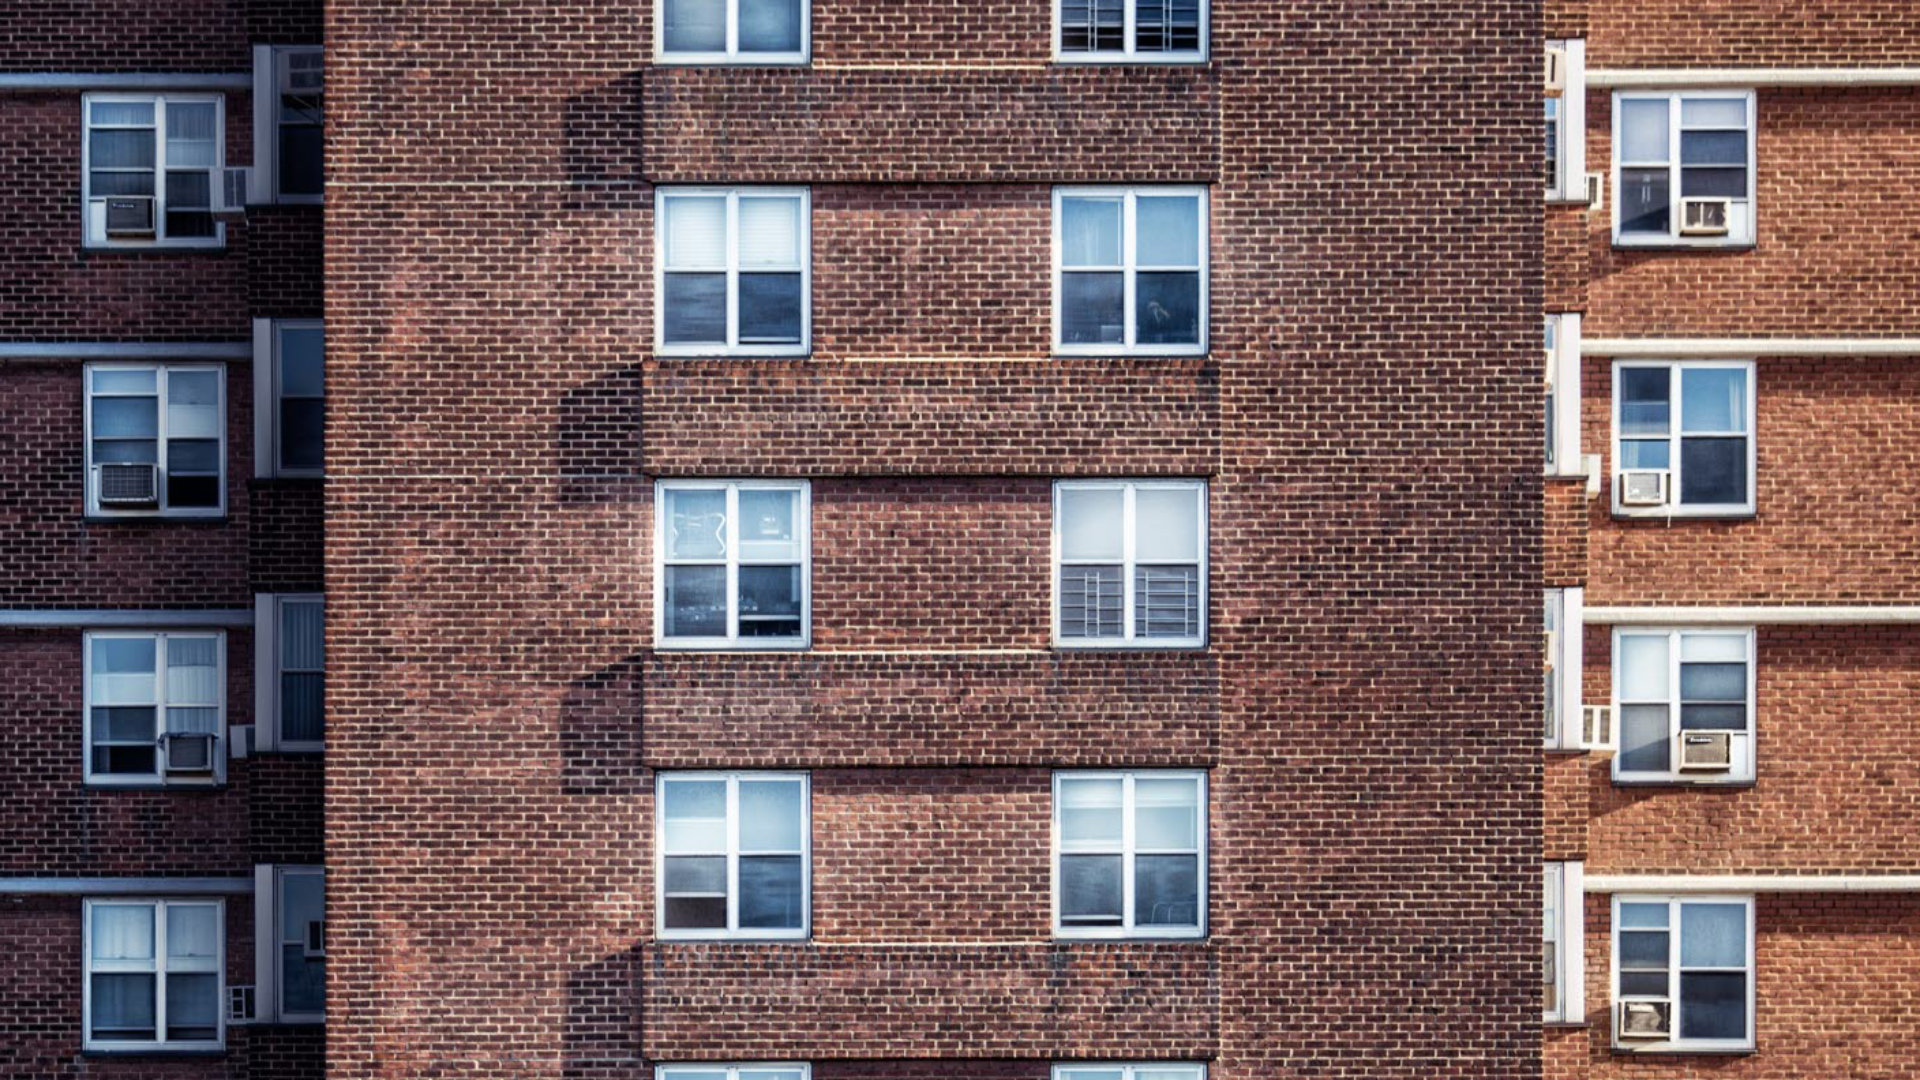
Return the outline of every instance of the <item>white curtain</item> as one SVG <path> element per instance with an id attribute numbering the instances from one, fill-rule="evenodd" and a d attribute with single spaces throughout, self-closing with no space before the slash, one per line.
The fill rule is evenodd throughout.
<path id="1" fill-rule="evenodd" d="M 150 905 L 115 904 L 111 905 L 95 905 L 92 910 L 92 950 L 95 961 L 150 960 L 154 959 L 154 908 Z"/>
<path id="2" fill-rule="evenodd" d="M 212 959 L 218 956 L 219 921 L 216 909 L 209 905 L 175 905 L 168 906 L 168 954 L 170 961 L 182 959 Z"/>

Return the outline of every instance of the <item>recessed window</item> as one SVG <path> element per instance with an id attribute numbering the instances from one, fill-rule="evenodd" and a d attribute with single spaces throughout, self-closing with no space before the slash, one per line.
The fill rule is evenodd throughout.
<path id="1" fill-rule="evenodd" d="M 271 918 L 263 923 L 261 969 L 271 974 L 264 981 L 273 994 L 271 1020 L 282 1023 L 319 1023 L 325 1019 L 325 937 L 324 868 L 317 866 L 278 866 L 260 868 L 271 880 Z"/>
<path id="2" fill-rule="evenodd" d="M 255 162 L 254 188 L 267 201 L 278 203 L 320 203 L 323 190 L 324 67 L 322 50 L 317 46 L 283 46 L 257 45 L 254 52 Z"/>
<path id="3" fill-rule="evenodd" d="M 1585 114 L 1584 40 L 1549 40 L 1546 50 L 1545 109 L 1547 197 L 1553 201 L 1585 198 Z"/>
<path id="4" fill-rule="evenodd" d="M 659 933 L 662 938 L 805 938 L 809 927 L 810 841 L 808 779 L 804 774 L 760 773 L 680 773 L 661 775 L 658 782 L 659 851 Z"/>
<path id="5" fill-rule="evenodd" d="M 225 777 L 225 637 L 219 633 L 147 633 L 102 631 L 85 634 L 86 781 L 94 785 L 174 783 L 211 784 Z"/>
<path id="6" fill-rule="evenodd" d="M 1756 479 L 1754 365 L 1744 361 L 1649 362 L 1621 361 L 1614 368 L 1614 513 L 1624 516 L 1749 515 L 1755 511 L 1754 491 Z"/>
<path id="7" fill-rule="evenodd" d="M 1583 730 L 1581 673 L 1583 662 L 1583 588 L 1557 588 L 1545 590 L 1544 744 L 1548 748 L 1578 748 L 1582 746 Z"/>
<path id="8" fill-rule="evenodd" d="M 90 1050 L 212 1050 L 223 1046 L 223 907 L 220 901 L 126 900 L 89 899 L 83 904 L 84 1012 L 85 1047 Z"/>
<path id="9" fill-rule="evenodd" d="M 324 598 L 319 594 L 261 594 L 257 596 L 255 625 L 256 745 L 261 751 L 320 752 L 324 749 Z"/>
<path id="10" fill-rule="evenodd" d="M 255 320 L 255 476 L 260 477 L 322 477 L 324 470 L 324 426 L 325 410 L 324 327 L 320 320 L 263 320 Z"/>
<path id="11" fill-rule="evenodd" d="M 1613 1045 L 1616 1050 L 1650 1052 L 1739 1052 L 1753 1049 L 1753 903 L 1751 897 L 1656 897 L 1621 895 L 1613 899 L 1614 994 Z"/>
<path id="12" fill-rule="evenodd" d="M 1055 245 L 1055 351 L 1071 355 L 1192 355 L 1205 353 L 1207 339 L 1208 289 L 1207 195 L 1203 188 L 1061 188 L 1054 191 Z"/>
<path id="13" fill-rule="evenodd" d="M 1543 954 L 1543 1017 L 1547 1022 L 1578 1023 L 1585 1019 L 1582 988 L 1584 977 L 1583 948 L 1583 865 L 1578 862 L 1547 862 L 1544 869 Z"/>
<path id="14" fill-rule="evenodd" d="M 1052 1071 L 1053 1080 L 1205 1080 L 1207 1073 L 1206 1066 L 1197 1063 L 1156 1062 L 1126 1064 L 1112 1063 L 1084 1062 L 1071 1064 L 1055 1064 Z"/>
<path id="15" fill-rule="evenodd" d="M 803 1063 L 768 1063 L 736 1064 L 703 1062 L 695 1064 L 656 1066 L 656 1080 L 810 1080 L 810 1065 Z"/>
<path id="16" fill-rule="evenodd" d="M 805 355 L 810 343 L 809 197 L 805 189 L 664 189 L 657 195 L 657 258 L 660 269 L 657 332 L 657 351 L 671 355 Z"/>
<path id="17" fill-rule="evenodd" d="M 1545 462 L 1547 475 L 1568 476 L 1582 475 L 1580 417 L 1581 374 L 1580 359 L 1581 316 L 1575 312 L 1545 315 Z"/>
<path id="18" fill-rule="evenodd" d="M 99 517 L 217 517 L 225 512 L 225 424 L 224 369 L 221 365 L 168 365 L 105 363 L 86 366 L 87 451 L 86 472 L 87 514 Z"/>
<path id="19" fill-rule="evenodd" d="M 1206 484 L 1201 481 L 1061 481 L 1055 485 L 1056 644 L 1068 647 L 1199 647 L 1206 643 Z"/>
<path id="20" fill-rule="evenodd" d="M 799 64 L 807 61 L 810 13 L 808 0 L 659 0 L 658 60 L 669 63 L 732 64 Z"/>
<path id="21" fill-rule="evenodd" d="M 1750 92 L 1703 91 L 1690 93 L 1622 92 L 1614 96 L 1614 239 L 1620 245 L 1703 245 L 1751 244 L 1754 239 L 1754 95 Z"/>
<path id="22" fill-rule="evenodd" d="M 137 95 L 89 94 L 82 99 L 85 117 L 83 183 L 86 245 L 99 247 L 218 246 L 224 241 L 224 227 L 214 218 L 215 198 L 224 160 L 223 99 L 217 95 Z"/>
<path id="23" fill-rule="evenodd" d="M 796 648 L 808 645 L 810 618 L 809 575 L 809 485 L 803 481 L 662 481 L 658 488 L 658 644 L 663 647 L 700 648 Z"/>
<path id="24" fill-rule="evenodd" d="M 1063 937 L 1199 937 L 1205 935 L 1207 814 L 1204 773 L 1185 771 L 1142 771 L 1138 772 L 1061 772 L 1054 776 L 1055 838 L 1055 933 Z"/>
<path id="25" fill-rule="evenodd" d="M 1619 746 L 1613 766 L 1616 781 L 1680 783 L 1748 782 L 1754 778 L 1754 630 L 1730 629 L 1616 628 L 1613 638 L 1613 675 Z"/>
<path id="26" fill-rule="evenodd" d="M 1122 62 L 1126 63 L 1195 62 L 1206 59 L 1208 44 L 1208 0 L 1055 0 L 1056 58 L 1062 62 Z"/>

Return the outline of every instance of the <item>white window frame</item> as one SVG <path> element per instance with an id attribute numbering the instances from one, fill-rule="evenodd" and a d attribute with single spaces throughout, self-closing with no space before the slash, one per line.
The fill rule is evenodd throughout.
<path id="1" fill-rule="evenodd" d="M 801 1062 L 701 1062 L 692 1063 L 656 1064 L 655 1069 L 655 1080 L 675 1080 L 679 1077 L 689 1074 L 704 1076 L 717 1072 L 724 1072 L 728 1080 L 740 1080 L 739 1073 L 761 1070 L 799 1070 L 801 1080 L 811 1080 L 811 1063 Z"/>
<path id="2" fill-rule="evenodd" d="M 1725 1054 L 1750 1052 L 1756 1048 L 1756 919 L 1753 895 L 1718 895 L 1702 894 L 1668 895 L 1614 894 L 1610 914 L 1611 999 L 1614 1004 L 1611 1047 L 1616 1052 L 1668 1054 L 1683 1053 Z M 1681 1004 L 1680 991 L 1682 936 L 1681 907 L 1691 904 L 1742 905 L 1746 912 L 1746 957 L 1743 972 L 1746 976 L 1746 1038 L 1737 1040 L 1681 1038 Z M 1618 1006 L 1622 1000 L 1650 1000 L 1642 996 L 1626 997 L 1622 994 L 1620 958 L 1621 904 L 1668 904 L 1669 959 L 1667 969 L 1672 1037 L 1665 1039 L 1619 1039 Z M 1705 968 L 1694 966 L 1687 971 L 1729 971 L 1733 968 Z"/>
<path id="3" fill-rule="evenodd" d="M 765 651 L 797 651 L 811 648 L 811 484 L 806 480 L 681 478 L 657 480 L 655 491 L 654 586 L 654 636 L 657 649 Z M 744 490 L 798 491 L 795 531 L 799 534 L 801 583 L 801 633 L 798 639 L 743 637 L 739 634 L 739 567 L 743 566 L 737 541 L 739 493 Z M 708 490 L 725 489 L 728 528 L 727 555 L 721 560 L 673 560 L 675 565 L 724 565 L 726 569 L 728 635 L 718 637 L 667 636 L 666 631 L 666 594 L 667 546 L 669 529 L 667 492 L 678 490 Z M 784 565 L 788 563 L 766 564 L 751 561 L 745 565 Z"/>
<path id="4" fill-rule="evenodd" d="M 283 883 L 288 876 L 320 877 L 324 896 L 325 871 L 323 866 L 260 864 L 254 870 L 254 898 L 256 1023 L 319 1024 L 325 1021 L 324 1009 L 318 1012 L 289 1010 L 284 1006 L 281 950 L 284 945 L 304 940 L 304 929 L 295 937 L 283 923 Z"/>
<path id="5" fill-rule="evenodd" d="M 324 753 L 324 741 L 288 739 L 283 735 L 281 722 L 281 676 L 286 673 L 281 663 L 281 621 L 285 606 L 292 604 L 321 604 L 323 621 L 325 599 L 323 593 L 264 593 L 255 595 L 254 643 L 255 647 L 254 681 L 255 685 L 255 749 L 262 752 L 301 753 Z M 324 666 L 319 671 L 324 676 Z"/>
<path id="6" fill-rule="evenodd" d="M 289 205 L 321 205 L 324 200 L 324 194 L 285 194 L 280 191 L 279 130 L 281 122 L 279 109 L 285 61 L 290 54 L 321 54 L 324 48 L 319 45 L 274 45 L 258 44 L 253 47 L 253 82 L 252 87 L 254 167 L 248 198 L 250 203 Z"/>
<path id="7" fill-rule="evenodd" d="M 228 430 L 229 423 L 226 366 L 217 362 L 91 361 L 83 366 L 82 404 L 83 410 L 85 515 L 95 518 L 155 519 L 221 519 L 227 515 L 231 463 L 229 459 Z M 100 506 L 95 482 L 93 416 L 94 372 L 111 370 L 152 371 L 156 373 L 157 416 L 156 437 L 159 474 L 158 501 L 153 509 L 123 509 Z M 169 377 L 176 372 L 214 372 L 217 381 L 219 500 L 215 507 L 174 507 L 167 505 L 168 449 L 169 442 L 167 397 Z"/>
<path id="8" fill-rule="evenodd" d="M 1718 517 L 1751 517 L 1757 512 L 1757 400 L 1759 392 L 1756 364 L 1751 360 L 1694 360 L 1620 359 L 1613 362 L 1609 411 L 1612 515 L 1623 518 Z M 1668 502 L 1662 506 L 1629 506 L 1622 503 L 1623 443 L 1653 438 L 1623 436 L 1621 417 L 1623 372 L 1629 369 L 1663 369 L 1669 370 L 1669 409 Z M 1684 437 L 1713 437 L 1719 434 L 1746 438 L 1746 499 L 1743 503 L 1681 504 L 1681 444 Z M 1681 391 L 1684 371 L 1710 369 L 1744 370 L 1746 376 L 1744 432 L 1683 432 L 1684 404 Z"/>
<path id="9" fill-rule="evenodd" d="M 282 340 L 286 331 L 320 331 L 324 345 L 324 319 L 279 319 L 255 318 L 253 324 L 254 475 L 258 478 L 323 478 L 325 469 L 291 468 L 281 464 L 282 426 L 279 406 L 282 398 Z M 324 391 L 319 400 L 325 401 Z"/>
<path id="10" fill-rule="evenodd" d="M 84 898 L 82 909 L 82 1045 L 84 1050 L 118 1052 L 185 1051 L 217 1051 L 225 1048 L 227 1020 L 226 935 L 225 902 L 221 899 L 172 899 L 160 897 L 115 897 Z M 216 975 L 215 1016 L 219 1035 L 213 1040 L 171 1041 L 166 1039 L 166 1003 L 168 966 L 166 909 L 171 906 L 211 908 L 215 910 L 217 953 L 210 973 Z M 119 972 L 155 975 L 155 1040 L 97 1040 L 92 1037 L 92 974 Z M 155 959 L 149 964 L 119 962 L 97 967 L 92 952 L 93 912 L 96 906 L 146 906 L 153 909 Z M 173 973 L 208 973 L 197 967 Z"/>
<path id="11" fill-rule="evenodd" d="M 1544 746 L 1549 749 L 1582 749 L 1583 731 L 1584 589 L 1579 587 L 1545 589 L 1546 612 L 1552 618 L 1547 645 L 1552 664 L 1552 676 L 1543 687 L 1543 696 L 1551 712 L 1543 719 Z"/>
<path id="12" fill-rule="evenodd" d="M 229 756 L 227 634 L 219 630 L 196 629 L 192 630 L 89 630 L 82 635 L 82 747 L 84 783 L 94 787 L 203 787 L 223 785 L 226 779 L 226 763 Z M 130 639 L 155 641 L 155 701 L 156 772 L 146 774 L 117 773 L 99 774 L 93 770 L 93 642 L 102 639 Z M 215 724 L 213 753 L 214 767 L 209 777 L 170 777 L 166 771 L 166 750 L 164 741 L 158 741 L 166 726 L 168 665 L 166 643 L 169 638 L 211 638 L 215 641 L 216 679 L 220 693 Z"/>
<path id="13" fill-rule="evenodd" d="M 1585 40 L 1575 39 L 1549 40 L 1548 49 L 1561 49 L 1565 58 L 1565 84 L 1559 97 L 1558 116 L 1559 125 L 1558 152 L 1547 187 L 1547 200 L 1552 201 L 1574 201 L 1584 204 L 1587 200 L 1585 172 L 1586 93 L 1585 74 Z"/>
<path id="14" fill-rule="evenodd" d="M 663 66 L 794 66 L 810 64 L 811 32 L 811 0 L 800 0 L 800 50 L 791 52 L 741 52 L 738 46 L 739 6 L 742 0 L 722 0 L 726 7 L 726 49 L 719 51 L 669 51 L 665 45 L 666 0 L 654 0 L 654 63 Z"/>
<path id="15" fill-rule="evenodd" d="M 1196 940 L 1207 938 L 1209 909 L 1210 787 L 1206 770 L 1185 769 L 1089 770 L 1062 769 L 1053 771 L 1050 787 L 1052 804 L 1050 832 L 1051 917 L 1053 936 L 1058 939 L 1163 939 Z M 1123 833 L 1120 847 L 1123 908 L 1122 924 L 1118 926 L 1080 926 L 1063 924 L 1060 913 L 1062 844 L 1061 839 L 1061 782 L 1077 780 L 1122 780 L 1123 787 L 1121 812 Z M 1196 854 L 1197 925 L 1191 927 L 1135 925 L 1135 862 L 1139 852 L 1135 837 L 1135 780 L 1140 779 L 1195 780 L 1198 794 L 1198 850 L 1154 849 L 1143 854 Z M 1071 854 L 1103 854 L 1077 851 Z"/>
<path id="16" fill-rule="evenodd" d="M 1580 477 L 1585 475 L 1581 441 L 1582 405 L 1581 314 L 1569 312 L 1546 315 L 1544 361 L 1550 405 L 1547 411 L 1553 425 L 1545 469 L 1546 476 Z"/>
<path id="17" fill-rule="evenodd" d="M 1202 649 L 1207 646 L 1210 620 L 1210 484 L 1204 479 L 1106 479 L 1097 480 L 1059 480 L 1054 483 L 1051 546 L 1051 575 L 1053 645 L 1061 649 Z M 1197 490 L 1199 495 L 1199 635 L 1188 637 L 1137 637 L 1135 622 L 1135 505 L 1137 492 L 1142 489 Z M 1062 551 L 1063 492 L 1078 490 L 1120 490 L 1125 491 L 1122 528 L 1123 632 L 1119 638 L 1067 638 L 1062 635 L 1062 602 L 1060 581 L 1063 565 L 1079 565 L 1081 561 L 1063 562 Z"/>
<path id="18" fill-rule="evenodd" d="M 214 161 L 210 168 L 209 213 L 217 211 L 221 200 L 226 143 L 225 95 L 215 93 L 153 93 L 98 92 L 82 94 L 81 177 L 81 217 L 83 246 L 88 249 L 114 250 L 129 249 L 218 249 L 226 247 L 226 224 L 216 218 L 213 236 L 173 238 L 166 235 L 166 126 L 168 106 L 175 104 L 213 104 L 215 110 Z M 151 104 L 154 108 L 155 167 L 154 238 L 150 240 L 95 236 L 92 217 L 91 162 L 92 104 Z"/>
<path id="19" fill-rule="evenodd" d="M 1753 246 L 1757 235 L 1757 97 L 1752 89 L 1703 89 L 1679 91 L 1615 91 L 1612 101 L 1611 146 L 1612 170 L 1611 229 L 1613 246 L 1621 248 L 1716 248 Z M 1747 167 L 1747 189 L 1743 198 L 1733 198 L 1728 215 L 1729 230 L 1726 236 L 1681 236 L 1681 109 L 1684 99 L 1732 100 L 1737 98 L 1746 101 Z M 1667 167 L 1669 176 L 1669 227 L 1666 235 L 1622 231 L 1623 169 Z M 1635 100 L 1665 100 L 1669 104 L 1667 162 L 1634 162 L 1623 160 L 1622 103 Z"/>
<path id="20" fill-rule="evenodd" d="M 1757 635 L 1755 627 L 1701 626 L 1615 626 L 1611 642 L 1611 701 L 1616 752 L 1612 761 L 1612 780 L 1617 784 L 1644 784 L 1703 786 L 1751 784 L 1755 779 L 1758 720 L 1757 699 Z M 1681 640 L 1688 635 L 1744 636 L 1746 652 L 1746 731 L 1733 733 L 1730 770 L 1723 773 L 1689 773 L 1678 769 L 1682 697 L 1680 688 Z M 1627 771 L 1622 768 L 1625 723 L 1623 708 L 1624 654 L 1623 639 L 1631 636 L 1666 637 L 1668 652 L 1668 724 L 1669 768 L 1665 771 Z M 1624 700 L 1624 705 L 1659 703 Z"/>
<path id="21" fill-rule="evenodd" d="M 1064 356 L 1139 356 L 1162 357 L 1207 355 L 1210 341 L 1210 197 L 1206 185 L 1104 185 L 1054 187 L 1052 195 L 1052 253 L 1051 340 L 1054 354 Z M 1191 344 L 1138 344 L 1135 305 L 1137 276 L 1143 272 L 1193 272 L 1195 267 L 1137 263 L 1135 226 L 1137 199 L 1142 196 L 1197 197 L 1197 226 L 1199 341 Z M 1075 272 L 1091 270 L 1121 273 L 1123 283 L 1123 341 L 1119 343 L 1064 343 L 1062 331 L 1062 306 L 1065 271 L 1063 264 L 1063 200 L 1070 198 L 1120 199 L 1122 203 L 1121 262 L 1100 268 L 1078 267 Z"/>
<path id="22" fill-rule="evenodd" d="M 1122 1074 L 1121 1080 L 1137 1080 L 1137 1073 L 1141 1071 L 1162 1072 L 1177 1070 L 1190 1070 L 1189 1080 L 1207 1080 L 1208 1072 L 1207 1064 L 1200 1062 L 1172 1061 L 1163 1062 L 1145 1061 L 1113 1062 L 1105 1061 L 1077 1061 L 1068 1063 L 1055 1063 L 1051 1070 L 1051 1080 L 1075 1080 L 1075 1075 L 1084 1072 L 1111 1072 L 1119 1069 Z"/>
<path id="23" fill-rule="evenodd" d="M 1543 1010 L 1543 1020 L 1548 1023 L 1577 1024 L 1585 1022 L 1584 989 L 1584 864 L 1579 861 L 1549 861 L 1544 864 L 1545 941 L 1553 946 L 1556 959 L 1554 984 L 1557 1008 Z"/>
<path id="24" fill-rule="evenodd" d="M 656 938 L 665 941 L 782 941 L 807 940 L 811 933 L 812 849 L 811 774 L 804 771 L 721 771 L 659 771 L 655 783 L 655 846 L 654 862 Z M 741 850 L 739 788 L 742 780 L 798 781 L 801 789 L 801 926 L 793 929 L 739 927 L 740 894 L 739 869 L 740 857 L 759 853 Z M 727 862 L 727 928 L 668 928 L 665 921 L 667 844 L 666 839 L 665 786 L 676 781 L 725 781 L 727 789 L 726 851 L 705 856 L 725 855 Z M 791 855 L 784 851 L 771 854 Z"/>
<path id="25" fill-rule="evenodd" d="M 1116 50 L 1065 51 L 1064 46 L 1064 29 L 1061 0 L 1051 0 L 1053 60 L 1061 64 L 1197 64 L 1206 62 L 1210 55 L 1210 0 L 1198 0 L 1198 49 L 1189 51 L 1138 51 L 1137 46 L 1136 0 L 1124 0 L 1123 49 Z"/>
<path id="26" fill-rule="evenodd" d="M 654 347 L 657 355 L 680 357 L 740 356 L 745 357 L 805 357 L 812 352 L 812 302 L 811 200 L 809 187 L 733 186 L 663 186 L 655 189 L 654 218 Z M 739 280 L 741 273 L 738 238 L 738 206 L 740 197 L 798 197 L 799 272 L 801 280 L 801 340 L 794 344 L 739 343 Z M 725 273 L 727 343 L 667 343 L 665 282 L 669 272 L 667 265 L 667 202 L 682 197 L 726 198 L 725 267 L 675 273 Z"/>

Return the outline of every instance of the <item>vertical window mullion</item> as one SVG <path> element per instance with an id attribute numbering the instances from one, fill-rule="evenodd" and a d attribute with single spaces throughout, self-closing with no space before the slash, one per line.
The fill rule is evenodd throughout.
<path id="1" fill-rule="evenodd" d="M 1681 454 L 1682 432 L 1684 425 L 1682 398 L 1681 394 L 1683 365 L 1673 363 L 1667 365 L 1669 381 L 1668 394 L 1669 405 L 1668 422 L 1668 440 L 1669 444 L 1668 465 L 1668 503 L 1672 506 L 1680 505 Z"/>
<path id="2" fill-rule="evenodd" d="M 1136 193 L 1130 189 L 1124 194 L 1121 247 L 1121 260 L 1123 284 L 1122 340 L 1126 349 L 1131 350 L 1137 347 L 1137 331 L 1135 314 L 1137 253 L 1136 246 Z M 1132 26 L 1133 6 L 1130 0 L 1124 0 L 1128 27 Z M 1131 51 L 1131 36 L 1129 32 L 1129 54 Z"/>
<path id="3" fill-rule="evenodd" d="M 738 777 L 729 775 L 726 779 L 726 872 L 727 876 L 726 931 L 728 935 L 737 934 L 739 926 L 739 857 L 740 847 L 739 834 L 740 818 L 738 804 Z"/>
<path id="4" fill-rule="evenodd" d="M 739 347 L 739 314 L 738 310 L 739 282 L 738 190 L 729 190 L 726 197 L 724 230 L 725 234 L 726 286 L 725 308 L 726 312 L 726 343 L 729 351 Z M 727 0 L 729 35 L 733 33 L 735 4 L 731 0 Z"/>
<path id="5" fill-rule="evenodd" d="M 158 96 L 155 100 L 155 124 L 154 128 L 155 150 L 155 195 L 153 212 L 156 242 L 164 241 L 166 237 L 166 217 L 165 208 L 167 204 L 166 181 L 166 152 L 167 98 Z"/>
<path id="6" fill-rule="evenodd" d="M 1130 59 L 1136 54 L 1137 33 L 1135 3 L 1131 0 L 1120 0 L 1123 10 L 1123 53 Z"/>
<path id="7" fill-rule="evenodd" d="M 1122 577 L 1123 615 L 1122 639 L 1129 642 L 1135 639 L 1135 612 L 1137 599 L 1135 595 L 1136 529 L 1136 486 L 1130 483 L 1123 485 L 1122 558 Z"/>
<path id="8" fill-rule="evenodd" d="M 1669 202 L 1669 220 L 1670 236 L 1678 237 L 1683 224 L 1681 215 L 1682 195 L 1681 134 L 1682 127 L 1681 112 L 1683 95 L 1678 93 L 1669 94 L 1669 149 L 1668 154 L 1670 178 Z"/>
<path id="9" fill-rule="evenodd" d="M 738 55 L 738 0 L 721 0 L 724 10 L 724 22 L 725 26 L 724 45 L 726 55 L 730 60 Z"/>
<path id="10" fill-rule="evenodd" d="M 1134 776 L 1129 773 L 1122 776 L 1122 817 L 1123 931 L 1131 933 L 1136 927 L 1135 865 L 1137 841 L 1135 826 L 1135 803 Z"/>
<path id="11" fill-rule="evenodd" d="M 1669 771 L 1678 775 L 1680 768 L 1680 753 L 1679 742 L 1682 710 L 1681 671 L 1682 631 L 1669 631 L 1668 640 L 1669 681 L 1668 688 L 1668 705 L 1669 722 L 1668 743 Z"/>
<path id="12" fill-rule="evenodd" d="M 167 986 L 167 970 L 168 943 L 166 939 L 168 923 L 166 902 L 156 902 L 151 908 L 155 926 L 153 967 L 155 972 L 154 988 L 155 998 L 155 1041 L 162 1043 L 167 1041 L 168 1028 L 167 1007 L 168 1003 Z"/>
<path id="13" fill-rule="evenodd" d="M 740 561 L 738 546 L 738 485 L 729 483 L 725 488 L 725 519 L 723 523 L 725 556 L 724 584 L 727 591 L 724 599 L 726 615 L 726 637 L 729 645 L 737 644 L 739 639 L 739 591 L 738 584 Z"/>

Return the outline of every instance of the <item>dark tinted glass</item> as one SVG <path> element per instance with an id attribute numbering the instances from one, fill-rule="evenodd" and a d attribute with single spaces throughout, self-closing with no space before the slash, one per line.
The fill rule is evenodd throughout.
<path id="1" fill-rule="evenodd" d="M 1066 566 L 1061 569 L 1059 604 L 1061 616 L 1061 634 L 1062 638 L 1116 637 L 1123 633 L 1124 604 L 1122 570 L 1120 566 Z"/>
<path id="2" fill-rule="evenodd" d="M 1670 178 L 1667 168 L 1651 169 L 1623 169 L 1621 177 L 1620 208 L 1621 231 L 1625 233 L 1648 232 L 1666 234 L 1670 227 Z"/>
<path id="3" fill-rule="evenodd" d="M 1191 855 L 1138 855 L 1135 864 L 1135 921 L 1137 925 L 1193 926 L 1198 924 L 1198 857 Z"/>
<path id="4" fill-rule="evenodd" d="M 803 925 L 802 860 L 800 856 L 742 856 L 739 861 L 740 898 L 739 907 L 739 925 L 743 928 L 796 929 Z"/>
<path id="5" fill-rule="evenodd" d="M 1062 855 L 1060 859 L 1060 910 L 1062 922 L 1075 925 L 1119 925 L 1123 918 L 1122 857 L 1117 855 Z"/>
<path id="6" fill-rule="evenodd" d="M 664 277 L 662 314 L 664 341 L 669 344 L 726 344 L 726 275 L 722 273 L 668 273 Z"/>
<path id="7" fill-rule="evenodd" d="M 320 469 L 323 463 L 324 403 L 314 399 L 284 399 L 281 403 L 281 465 L 293 469 Z"/>
<path id="8" fill-rule="evenodd" d="M 1199 274 L 1195 272 L 1142 272 L 1136 277 L 1136 341 L 1141 344 L 1196 344 L 1199 340 Z"/>
<path id="9" fill-rule="evenodd" d="M 282 125 L 279 131 L 278 181 L 281 193 L 288 195 L 316 195 L 322 192 L 322 164 L 323 146 L 322 129 L 314 126 L 296 125 Z"/>
<path id="10" fill-rule="evenodd" d="M 1746 438 L 1682 438 L 1681 443 L 1681 465 L 1680 500 L 1682 504 L 1741 504 L 1747 499 Z"/>
<path id="11" fill-rule="evenodd" d="M 795 273 L 751 274 L 739 274 L 739 297 L 740 343 L 788 344 L 799 343 L 802 335 L 802 297 L 801 274 Z"/>
<path id="12" fill-rule="evenodd" d="M 1061 329 L 1063 342 L 1069 344 L 1121 344 L 1124 340 L 1124 298 L 1123 275 L 1117 271 L 1062 274 Z"/>
<path id="13" fill-rule="evenodd" d="M 1682 971 L 1680 978 L 1679 1036 L 1683 1038 L 1718 1039 L 1744 1039 L 1746 1035 L 1746 976 L 1742 973 L 1690 973 Z"/>
<path id="14" fill-rule="evenodd" d="M 719 566 L 668 566 L 665 575 L 665 635 L 672 637 L 724 637 L 726 633 L 726 569 Z"/>

